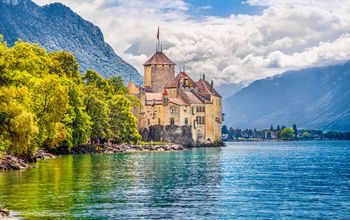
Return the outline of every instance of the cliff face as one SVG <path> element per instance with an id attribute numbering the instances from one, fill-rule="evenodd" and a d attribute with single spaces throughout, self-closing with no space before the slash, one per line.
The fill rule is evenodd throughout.
<path id="1" fill-rule="evenodd" d="M 126 81 L 131 80 L 138 83 L 142 81 L 141 76 L 134 67 L 122 60 L 104 40 L 103 34 L 99 28 L 90 22 L 86 21 L 67 7 L 59 3 L 52 4 L 41 7 L 37 5 L 30 0 L 0 0 L 0 32 L 4 37 L 5 41 L 11 46 L 19 39 L 30 42 L 37 43 L 49 51 L 65 50 L 73 53 L 77 59 L 81 67 L 81 72 L 85 72 L 89 68 L 97 71 L 106 77 L 114 75 L 123 76 Z"/>
<path id="2" fill-rule="evenodd" d="M 295 71 L 290 71 L 277 76 L 256 81 L 236 94 L 224 100 L 224 112 L 226 115 L 224 124 L 237 128 L 269 128 L 271 124 L 278 125 L 292 126 L 294 124 L 301 128 L 329 130 L 350 131 L 350 62 L 344 64 L 317 68 L 312 68 Z"/>

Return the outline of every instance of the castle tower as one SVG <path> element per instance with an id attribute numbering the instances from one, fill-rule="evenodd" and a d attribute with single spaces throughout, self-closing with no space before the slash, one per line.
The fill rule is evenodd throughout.
<path id="1" fill-rule="evenodd" d="M 158 29 L 158 33 L 157 35 L 158 43 L 155 54 L 144 64 L 144 86 L 152 90 L 152 92 L 163 92 L 164 88 L 167 84 L 169 82 L 173 80 L 175 76 L 175 63 L 172 61 L 163 53 L 161 48 L 158 47 L 160 46 L 159 39 L 159 27 Z"/>

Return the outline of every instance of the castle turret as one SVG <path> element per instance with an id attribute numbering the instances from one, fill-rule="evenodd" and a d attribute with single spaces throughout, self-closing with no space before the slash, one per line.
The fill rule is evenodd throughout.
<path id="1" fill-rule="evenodd" d="M 162 51 L 163 50 L 159 48 L 159 29 L 158 32 L 157 36 L 158 40 L 158 44 L 156 52 L 144 65 L 144 86 L 152 90 L 152 92 L 163 92 L 164 88 L 168 82 L 172 81 L 174 79 L 175 75 L 175 63 L 168 58 Z"/>

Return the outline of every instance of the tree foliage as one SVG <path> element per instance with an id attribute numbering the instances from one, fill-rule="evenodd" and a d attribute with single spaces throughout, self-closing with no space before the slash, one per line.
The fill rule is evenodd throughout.
<path id="1" fill-rule="evenodd" d="M 295 138 L 294 130 L 291 128 L 284 128 L 281 133 L 281 136 L 283 140 L 291 140 Z"/>
<path id="2" fill-rule="evenodd" d="M 0 34 L 0 155 L 5 152 L 22 157 L 30 157 L 37 147 L 53 150 L 60 146 L 69 149 L 73 146 L 89 143 L 99 143 L 110 140 L 119 143 L 123 142 L 132 143 L 140 139 L 136 126 L 136 118 L 132 115 L 131 108 L 138 101 L 135 97 L 130 95 L 121 77 L 102 78 L 96 71 L 88 70 L 82 77 L 79 72 L 79 66 L 73 55 L 64 51 L 48 53 L 36 44 L 32 44 L 18 41 L 11 49 L 5 44 Z"/>

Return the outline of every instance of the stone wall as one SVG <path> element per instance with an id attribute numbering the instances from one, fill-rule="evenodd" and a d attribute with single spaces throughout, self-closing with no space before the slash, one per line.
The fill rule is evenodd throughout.
<path id="1" fill-rule="evenodd" d="M 153 125 L 155 126 L 151 126 L 148 128 L 144 128 L 139 131 L 142 137 L 143 141 L 168 141 L 172 143 L 179 144 L 186 147 L 195 146 L 194 142 L 192 138 L 192 131 L 191 126 L 184 126 L 168 125 L 164 126 L 160 125 Z"/>

